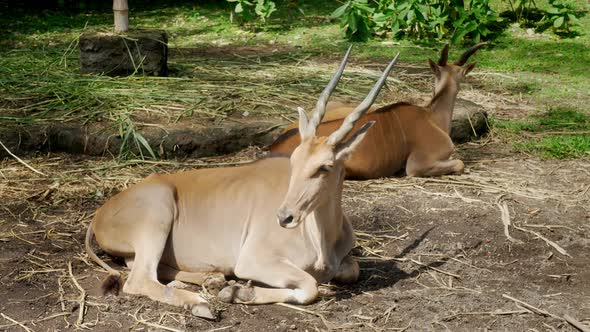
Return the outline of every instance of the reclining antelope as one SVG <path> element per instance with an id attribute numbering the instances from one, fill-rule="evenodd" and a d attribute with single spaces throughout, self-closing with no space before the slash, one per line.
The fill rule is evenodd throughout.
<path id="1" fill-rule="evenodd" d="M 349 255 L 355 243 L 352 226 L 342 211 L 341 202 L 345 160 L 359 145 L 374 122 L 369 121 L 349 135 L 358 120 L 371 106 L 394 65 L 399 53 L 391 62 L 364 100 L 342 122 L 342 126 L 327 137 L 317 135 L 316 130 L 325 112 L 328 99 L 340 79 L 350 53 L 350 47 L 338 69 L 320 96 L 314 113 L 309 121 L 304 110 L 299 109 L 301 142 L 289 158 L 268 158 L 239 167 L 195 170 L 168 175 L 152 175 L 130 188 L 116 195 L 99 208 L 86 234 L 85 248 L 92 260 L 108 271 L 109 275 L 103 284 L 104 291 L 118 292 L 122 282 L 120 273 L 98 258 L 90 246 L 93 235 L 100 246 L 110 255 L 124 257 L 131 270 L 122 288 L 125 293 L 144 295 L 152 299 L 173 305 L 189 307 L 194 315 L 213 318 L 208 302 L 195 293 L 161 284 L 158 279 L 201 284 L 225 284 L 225 277 L 230 276 L 253 281 L 257 285 L 242 287 L 234 284 L 224 287 L 218 295 L 221 300 L 234 303 L 259 304 L 282 302 L 306 304 L 317 298 L 319 283 L 333 280 L 344 283 L 357 281 L 359 273 L 358 263 Z"/>
<path id="2" fill-rule="evenodd" d="M 423 107 L 401 102 L 370 110 L 356 124 L 355 130 L 369 121 L 376 121 L 376 125 L 371 130 L 355 151 L 345 163 L 347 178 L 368 179 L 390 176 L 394 175 L 404 168 L 408 176 L 433 176 L 456 173 L 461 174 L 464 170 L 464 163 L 460 160 L 448 160 L 455 148 L 449 135 L 453 109 L 461 81 L 474 68 L 475 62 L 463 67 L 471 55 L 486 43 L 480 43 L 469 49 L 456 62 L 448 63 L 448 44 L 443 49 L 438 64 L 429 59 L 430 68 L 435 75 L 434 95 L 429 104 Z M 344 117 L 351 112 L 352 107 L 341 104 L 330 104 L 326 115 L 317 130 L 318 135 L 328 135 L 341 126 Z M 292 124 L 277 138 L 270 148 L 273 153 L 291 154 L 301 141 L 296 134 L 298 130 L 297 124 Z"/>

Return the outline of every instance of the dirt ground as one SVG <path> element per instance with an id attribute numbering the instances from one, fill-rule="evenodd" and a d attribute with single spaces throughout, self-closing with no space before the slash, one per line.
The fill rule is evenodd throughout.
<path id="1" fill-rule="evenodd" d="M 136 163 L 118 164 L 110 158 L 96 158 L 57 154 L 25 157 L 24 161 L 47 176 L 36 174 L 13 159 L 0 161 L 0 284 L 0 331 L 60 331 L 81 328 L 99 331 L 142 330 L 157 331 L 270 331 L 283 330 L 312 331 L 333 329 L 353 331 L 577 331 L 562 318 L 566 313 L 590 326 L 590 208 L 590 161 L 543 161 L 524 155 L 508 154 L 505 144 L 491 136 L 478 142 L 459 145 L 458 156 L 465 160 L 469 174 L 427 179 L 394 178 L 360 182 L 346 182 L 344 197 L 345 211 L 350 215 L 358 235 L 358 247 L 354 250 L 361 262 L 361 278 L 354 286 L 322 285 L 320 299 L 310 306 L 260 306 L 226 305 L 211 299 L 220 316 L 216 322 L 193 318 L 188 310 L 161 304 L 142 297 L 125 295 L 102 297 L 97 290 L 105 273 L 88 259 L 83 250 L 84 233 L 95 209 L 110 196 L 153 172 L 168 172 L 204 166 L 211 167 L 241 162 L 259 157 L 263 151 L 252 148 L 232 156 L 180 162 Z M 508 228 L 512 241 L 504 233 L 502 210 L 512 223 Z M 121 270 L 121 262 L 109 262 Z"/>

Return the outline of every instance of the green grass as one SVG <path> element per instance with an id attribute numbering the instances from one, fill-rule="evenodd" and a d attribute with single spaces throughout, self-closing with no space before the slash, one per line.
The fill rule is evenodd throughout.
<path id="1" fill-rule="evenodd" d="M 297 2 L 304 13 L 280 0 L 279 10 L 266 24 L 252 23 L 241 25 L 229 21 L 231 6 L 223 1 L 213 2 L 166 1 L 146 6 L 131 4 L 131 26 L 164 28 L 169 33 L 169 47 L 174 50 L 210 49 L 240 46 L 256 46 L 267 50 L 278 49 L 277 53 L 263 56 L 251 55 L 222 59 L 199 56 L 176 56 L 168 60 L 172 75 L 168 78 L 136 77 L 116 78 L 80 75 L 76 39 L 86 28 L 112 29 L 112 13 L 110 9 L 81 12 L 71 12 L 7 10 L 0 15 L 0 124 L 63 121 L 109 121 L 126 133 L 133 127 L 129 121 L 142 121 L 139 114 L 147 109 L 157 116 L 170 118 L 172 122 L 182 118 L 197 116 L 219 119 L 238 111 L 261 115 L 292 115 L 293 105 L 312 105 L 333 67 L 348 45 L 337 22 L 329 19 L 329 15 L 340 3 L 321 1 Z M 590 115 L 590 14 L 581 17 L 576 31 L 580 37 L 565 39 L 548 32 L 539 34 L 514 26 L 509 27 L 499 39 L 473 56 L 478 65 L 470 80 L 481 88 L 502 94 L 519 95 L 544 109 L 566 110 L 579 114 Z M 563 121 L 551 127 L 540 118 L 534 117 L 526 121 L 512 122 L 497 121 L 500 130 L 516 136 L 515 128 L 535 136 L 517 149 L 547 157 L 566 157 L 587 156 L 587 135 L 569 135 L 547 134 L 553 131 L 585 131 L 589 128 L 569 128 Z M 353 57 L 358 60 L 386 63 L 398 50 L 402 52 L 400 61 L 427 67 L 427 57 L 436 59 L 443 42 L 401 40 L 375 39 L 355 46 Z M 348 71 L 337 93 L 358 98 L 364 94 L 374 77 Z M 582 154 L 552 152 L 559 142 Z M 451 47 L 451 59 L 457 57 L 467 45 Z M 585 0 L 573 0 L 580 11 L 588 11 L 588 5 Z M 173 105 L 182 111 L 164 110 L 153 105 Z M 506 2 L 496 1 L 497 10 L 506 9 Z M 580 118 L 574 119 L 558 110 L 562 117 L 581 122 Z M 313 60 L 315 67 L 308 65 L 307 60 Z"/>
<path id="2" fill-rule="evenodd" d="M 562 159 L 585 158 L 590 158 L 590 135 L 574 135 L 570 136 L 562 135 L 558 135 L 531 140 L 521 143 L 515 143 L 515 148 L 520 151 L 538 155 L 545 159 Z"/>
<path id="3" fill-rule="evenodd" d="M 556 108 L 543 113 L 532 116 L 525 121 L 494 121 L 494 125 L 500 132 L 505 134 L 508 141 L 513 141 L 513 147 L 518 151 L 536 154 L 544 158 L 564 159 L 579 158 L 590 158 L 590 115 L 576 110 L 565 108 Z"/>

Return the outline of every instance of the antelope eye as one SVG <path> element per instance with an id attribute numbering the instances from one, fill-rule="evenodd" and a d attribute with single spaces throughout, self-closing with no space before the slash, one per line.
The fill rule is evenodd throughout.
<path id="1" fill-rule="evenodd" d="M 319 167 L 317 173 L 320 174 L 324 174 L 330 172 L 332 170 L 332 166 L 323 165 Z"/>

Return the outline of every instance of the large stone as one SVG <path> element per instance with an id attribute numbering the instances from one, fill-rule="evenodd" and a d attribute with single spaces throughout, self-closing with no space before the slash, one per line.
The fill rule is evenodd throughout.
<path id="1" fill-rule="evenodd" d="M 134 73 L 148 75 L 167 76 L 167 69 L 168 41 L 166 32 L 162 30 L 153 30 L 135 29 L 125 33 L 119 34 L 94 31 L 85 32 L 80 36 L 79 43 L 81 69 L 83 73 L 103 73 L 112 76 L 130 75 Z"/>
<path id="2" fill-rule="evenodd" d="M 463 143 L 486 134 L 489 129 L 487 118 L 487 113 L 483 108 L 476 104 L 467 100 L 458 98 L 456 102 L 453 113 L 450 136 L 455 143 Z"/>

